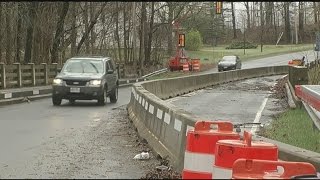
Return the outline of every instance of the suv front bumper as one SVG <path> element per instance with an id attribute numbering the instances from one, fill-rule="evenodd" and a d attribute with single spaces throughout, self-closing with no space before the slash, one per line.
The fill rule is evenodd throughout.
<path id="1" fill-rule="evenodd" d="M 70 99 L 87 100 L 98 99 L 99 96 L 103 95 L 103 87 L 99 87 L 81 86 L 52 86 L 52 95 L 58 97 L 62 99 Z M 79 91 L 77 92 L 71 92 L 71 88 L 79 88 Z"/>

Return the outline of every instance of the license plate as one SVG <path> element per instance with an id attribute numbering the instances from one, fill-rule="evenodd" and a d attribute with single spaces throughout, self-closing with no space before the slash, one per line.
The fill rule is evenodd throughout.
<path id="1" fill-rule="evenodd" d="M 80 93 L 80 88 L 76 87 L 71 87 L 70 90 L 71 93 Z"/>

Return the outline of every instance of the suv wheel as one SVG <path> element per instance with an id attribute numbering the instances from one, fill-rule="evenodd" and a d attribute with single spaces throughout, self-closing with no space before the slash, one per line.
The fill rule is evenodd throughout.
<path id="1" fill-rule="evenodd" d="M 61 105 L 62 99 L 56 96 L 52 96 L 52 102 L 54 106 L 58 106 Z"/>
<path id="2" fill-rule="evenodd" d="M 98 100 L 98 105 L 105 105 L 107 98 L 107 90 L 105 89 L 103 93 Z"/>
<path id="3" fill-rule="evenodd" d="M 118 86 L 116 86 L 112 91 L 110 97 L 110 102 L 112 103 L 116 103 L 118 99 Z"/>

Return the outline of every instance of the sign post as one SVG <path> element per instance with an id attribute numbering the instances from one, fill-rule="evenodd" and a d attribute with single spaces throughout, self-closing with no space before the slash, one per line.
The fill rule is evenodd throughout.
<path id="1" fill-rule="evenodd" d="M 317 60 L 319 58 L 318 53 L 319 55 L 320 47 L 320 32 L 316 32 L 316 42 L 315 51 L 317 51 Z"/>

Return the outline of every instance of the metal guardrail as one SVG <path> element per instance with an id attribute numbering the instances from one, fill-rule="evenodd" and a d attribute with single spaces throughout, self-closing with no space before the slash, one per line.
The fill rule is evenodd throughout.
<path id="1" fill-rule="evenodd" d="M 144 78 L 145 78 L 153 76 L 167 72 L 169 70 L 166 68 L 159 70 L 145 75 L 141 77 Z"/>

